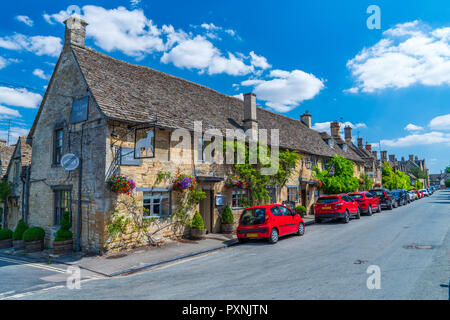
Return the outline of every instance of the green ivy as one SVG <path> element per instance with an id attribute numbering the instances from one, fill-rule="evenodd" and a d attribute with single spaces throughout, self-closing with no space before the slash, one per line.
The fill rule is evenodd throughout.
<path id="1" fill-rule="evenodd" d="M 317 180 L 319 180 L 323 183 L 321 188 L 325 193 L 332 194 L 336 194 L 353 192 L 357 190 L 359 186 L 359 182 L 358 178 L 354 177 L 354 168 L 355 164 L 351 161 L 341 156 L 335 155 L 326 166 L 326 170 L 322 170 L 317 166 L 313 166 L 313 177 Z M 334 165 L 334 171 L 335 171 L 332 177 L 329 172 Z"/>

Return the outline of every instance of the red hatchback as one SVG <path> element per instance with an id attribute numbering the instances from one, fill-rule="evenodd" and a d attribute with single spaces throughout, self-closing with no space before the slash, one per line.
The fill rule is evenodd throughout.
<path id="1" fill-rule="evenodd" d="M 365 212 L 366 213 L 370 216 L 375 212 L 381 212 L 381 206 L 379 203 L 379 199 L 375 196 L 369 192 L 356 192 L 352 193 L 347 194 L 354 200 L 358 203 L 361 212 Z"/>
<path id="2" fill-rule="evenodd" d="M 360 211 L 358 203 L 346 194 L 341 194 L 339 195 L 331 195 L 319 197 L 317 201 L 314 206 L 315 222 L 318 223 L 322 222 L 323 219 L 341 219 L 345 223 L 349 223 L 351 216 L 355 216 L 358 220 L 360 217 Z"/>
<path id="3" fill-rule="evenodd" d="M 266 205 L 250 207 L 244 210 L 240 218 L 239 225 L 237 229 L 237 236 L 239 241 L 242 242 L 249 239 L 268 239 L 270 243 L 276 243 L 280 236 L 291 234 L 303 235 L 305 231 L 305 225 L 303 219 L 297 213 L 282 205 L 273 204 L 275 205 Z"/>

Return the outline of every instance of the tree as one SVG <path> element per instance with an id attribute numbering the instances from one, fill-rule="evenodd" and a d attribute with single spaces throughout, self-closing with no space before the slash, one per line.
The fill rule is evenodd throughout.
<path id="1" fill-rule="evenodd" d="M 417 180 L 416 183 L 416 189 L 418 190 L 423 189 L 423 183 L 419 180 Z"/>
<path id="2" fill-rule="evenodd" d="M 0 181 L 0 200 L 1 202 L 5 202 L 7 198 L 11 193 L 11 184 L 5 179 L 4 179 Z"/>
<path id="3" fill-rule="evenodd" d="M 325 170 L 320 170 L 320 168 L 314 165 L 313 172 L 314 178 L 322 183 L 321 189 L 325 192 L 329 194 L 335 194 L 352 192 L 356 190 L 359 186 L 359 182 L 358 178 L 354 177 L 354 164 L 352 161 L 345 158 L 341 156 L 335 155 L 330 161 L 327 166 Z M 334 168 L 334 175 L 330 176 L 330 171 L 333 166 Z"/>
<path id="4" fill-rule="evenodd" d="M 360 176 L 360 181 L 359 181 L 361 186 L 360 187 L 361 190 L 368 190 L 372 189 L 373 185 L 374 185 L 374 181 L 366 174 L 365 173 L 361 173 Z"/>
<path id="5" fill-rule="evenodd" d="M 445 172 L 449 174 L 450 174 L 450 165 L 449 165 L 445 168 Z"/>
<path id="6" fill-rule="evenodd" d="M 450 188 L 450 179 L 446 179 L 448 180 L 445 180 L 445 186 L 448 188 Z"/>
<path id="7" fill-rule="evenodd" d="M 398 170 L 394 171 L 392 167 L 386 162 L 384 162 L 382 170 L 382 178 L 383 186 L 390 190 L 401 189 L 407 190 L 411 189 L 411 181 L 409 176 L 405 172 Z"/>
<path id="8" fill-rule="evenodd" d="M 418 167 L 412 167 L 410 170 L 412 174 L 418 178 L 419 179 L 428 179 L 428 175 L 426 171 L 421 169 Z"/>

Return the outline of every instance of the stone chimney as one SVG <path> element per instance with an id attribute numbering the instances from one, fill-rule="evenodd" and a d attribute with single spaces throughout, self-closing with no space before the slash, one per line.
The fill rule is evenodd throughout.
<path id="1" fill-rule="evenodd" d="M 244 117 L 243 121 L 245 130 L 251 129 L 256 130 L 258 130 L 257 114 L 256 99 L 256 95 L 253 93 L 246 93 L 248 94 L 244 94 Z"/>
<path id="2" fill-rule="evenodd" d="M 87 22 L 76 16 L 72 16 L 63 22 L 66 26 L 65 33 L 65 40 L 64 44 L 67 45 L 73 44 L 81 46 L 85 46 L 86 27 L 88 24 Z"/>
<path id="3" fill-rule="evenodd" d="M 418 161 L 418 156 L 415 156 L 415 160 Z"/>
<path id="4" fill-rule="evenodd" d="M 358 147 L 363 148 L 364 147 L 363 142 L 363 138 L 358 138 L 357 141 Z"/>
<path id="5" fill-rule="evenodd" d="M 395 155 L 390 154 L 389 156 L 389 160 L 392 162 L 395 162 L 396 158 L 395 160 Z"/>
<path id="6" fill-rule="evenodd" d="M 380 159 L 382 162 L 387 161 L 387 151 L 381 151 L 381 159 Z"/>
<path id="7" fill-rule="evenodd" d="M 402 163 L 403 162 L 405 161 L 405 157 L 403 155 L 401 158 Z"/>
<path id="8" fill-rule="evenodd" d="M 348 144 L 349 143 L 352 141 L 352 128 L 351 126 L 347 126 L 344 128 L 344 132 L 345 140 Z"/>
<path id="9" fill-rule="evenodd" d="M 368 152 L 372 152 L 372 147 L 370 143 L 369 145 L 366 141 L 366 145 L 365 148 Z"/>
<path id="10" fill-rule="evenodd" d="M 375 159 L 378 159 L 378 156 L 377 151 L 373 150 L 375 151 L 372 151 L 372 153 Z"/>
<path id="11" fill-rule="evenodd" d="M 0 139 L 0 147 L 5 147 L 7 142 L 6 140 L 2 139 Z"/>
<path id="12" fill-rule="evenodd" d="M 305 124 L 308 128 L 311 128 L 312 124 L 311 126 L 311 113 L 310 115 L 307 109 L 305 113 L 301 115 L 301 122 Z"/>
<path id="13" fill-rule="evenodd" d="M 414 161 L 414 155 L 409 155 L 409 161 Z"/>
<path id="14" fill-rule="evenodd" d="M 334 137 L 338 137 L 341 135 L 339 134 L 340 128 L 340 123 L 336 121 L 334 121 L 330 123 L 331 135 Z"/>

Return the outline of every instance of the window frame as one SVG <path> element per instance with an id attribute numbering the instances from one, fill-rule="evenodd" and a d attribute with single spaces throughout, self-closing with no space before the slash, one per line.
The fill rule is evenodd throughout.
<path id="1" fill-rule="evenodd" d="M 143 219 L 160 218 L 168 217 L 172 215 L 172 191 L 170 190 L 151 190 L 147 191 L 143 191 L 143 197 L 142 202 L 144 210 L 145 209 L 146 207 L 145 202 L 146 198 L 146 194 L 150 194 L 149 201 L 150 199 L 150 214 L 146 215 L 145 216 L 145 211 L 143 213 Z M 159 205 L 160 207 L 160 213 L 163 202 L 162 200 L 166 198 L 162 196 L 166 194 L 167 195 L 169 212 L 166 214 L 154 214 L 154 210 L 153 209 L 155 205 Z M 155 194 L 159 194 L 159 203 L 153 203 L 153 195 Z"/>
<path id="2" fill-rule="evenodd" d="M 60 188 L 56 187 L 58 188 L 53 188 L 54 202 L 54 217 L 53 221 L 55 226 L 60 226 L 60 221 L 61 223 L 63 213 L 68 210 L 70 217 L 70 221 L 72 218 L 72 188 L 68 187 L 64 187 Z M 62 201 L 66 201 L 68 202 L 68 206 L 62 206 Z M 68 194 L 68 198 L 63 198 L 63 194 Z"/>
<path id="3" fill-rule="evenodd" d="M 292 202 L 298 202 L 298 197 L 299 199 L 298 192 L 298 186 L 287 186 L 287 201 Z M 291 194 L 294 189 L 295 191 L 295 199 L 293 200 L 290 199 Z"/>
<path id="4" fill-rule="evenodd" d="M 61 161 L 61 158 L 63 154 L 64 140 L 64 129 L 60 127 L 58 127 L 54 129 L 53 134 L 53 165 L 60 165 Z M 58 133 L 61 133 L 61 137 L 59 137 Z M 60 147 L 58 144 L 60 141 Z M 59 154 L 59 158 L 58 160 L 58 156 Z"/>
<path id="5" fill-rule="evenodd" d="M 240 205 L 240 199 L 238 196 L 235 200 L 235 196 L 242 195 L 245 197 L 248 197 L 248 189 L 239 189 L 235 188 L 232 190 L 232 194 L 231 205 L 232 209 L 239 209 L 244 208 L 244 207 Z M 235 201 L 237 205 L 235 207 Z"/>

